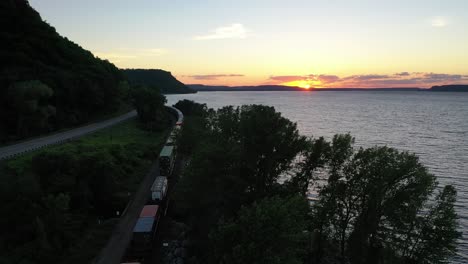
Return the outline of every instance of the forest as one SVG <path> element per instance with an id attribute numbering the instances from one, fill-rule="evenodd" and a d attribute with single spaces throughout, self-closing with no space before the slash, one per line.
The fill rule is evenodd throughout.
<path id="1" fill-rule="evenodd" d="M 299 134 L 296 124 L 285 118 L 272 107 L 259 105 L 247 105 L 240 107 L 227 106 L 215 111 L 204 105 L 185 100 L 176 104 L 186 117 L 179 143 L 179 151 L 191 158 L 176 189 L 174 206 L 177 218 L 190 226 L 190 263 L 369 263 L 446 263 L 456 251 L 456 244 L 460 234 L 457 230 L 458 222 L 454 207 L 456 192 L 453 186 L 439 186 L 435 178 L 413 153 L 404 152 L 385 146 L 376 146 L 368 148 L 355 148 L 354 139 L 350 134 L 335 135 L 332 139 L 306 137 Z M 314 199 L 308 199 L 309 190 L 316 194 Z"/>
<path id="2" fill-rule="evenodd" d="M 0 122 L 2 126 L 0 130 L 0 142 L 10 141 L 44 133 L 61 128 L 73 126 L 87 122 L 100 115 L 119 110 L 122 91 L 125 87 L 125 77 L 114 65 L 107 61 L 96 58 L 91 52 L 87 51 L 66 38 L 59 35 L 54 28 L 42 20 L 39 14 L 29 6 L 28 2 L 23 0 L 9 0 L 0 2 L 0 21 L 2 28 L 0 35 L 2 46 L 0 50 Z"/>
<path id="3" fill-rule="evenodd" d="M 0 224 L 4 227 L 0 231 L 0 263 L 89 263 L 97 256 L 108 240 L 122 212 L 151 166 L 155 161 L 166 138 L 171 123 L 164 105 L 166 99 L 156 90 L 145 87 L 134 87 L 131 97 L 139 117 L 122 123 L 63 145 L 50 147 L 8 160 L 0 162 L 0 211 L 5 212 L 0 219 Z"/>
<path id="4" fill-rule="evenodd" d="M 102 119 L 130 109 L 131 90 L 135 86 L 143 85 L 160 92 L 171 93 L 186 93 L 192 91 L 167 72 L 160 70 L 121 70 L 108 61 L 100 59 L 67 38 L 60 36 L 54 28 L 42 19 L 40 15 L 29 4 L 27 0 L 0 0 L 0 48 L 0 145 L 5 144 Z"/>
<path id="5" fill-rule="evenodd" d="M 145 85 L 150 87 L 155 86 L 160 87 L 161 93 L 165 94 L 184 93 L 195 93 L 196 91 L 187 86 L 173 77 L 171 73 L 163 70 L 157 69 L 126 69 L 122 70 L 128 79 L 130 84 L 139 85 Z"/>

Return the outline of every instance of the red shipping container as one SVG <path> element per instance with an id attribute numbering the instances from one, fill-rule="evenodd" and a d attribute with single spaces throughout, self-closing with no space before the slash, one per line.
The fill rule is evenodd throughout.
<path id="1" fill-rule="evenodd" d="M 158 212 L 159 206 L 157 205 L 147 205 L 145 206 L 144 206 L 141 212 L 139 217 L 141 218 L 144 217 L 151 217 L 155 218 Z"/>

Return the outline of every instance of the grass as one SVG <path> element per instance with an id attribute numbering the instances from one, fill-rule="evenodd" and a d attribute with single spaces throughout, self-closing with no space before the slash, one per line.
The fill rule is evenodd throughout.
<path id="1" fill-rule="evenodd" d="M 89 263 L 98 255 L 100 250 L 105 247 L 107 241 L 110 237 L 115 227 L 119 220 L 115 218 L 104 221 L 100 224 L 96 223 L 93 227 L 90 228 L 86 235 L 85 234 L 79 244 L 70 251 L 64 263 Z"/>
<path id="2" fill-rule="evenodd" d="M 119 116 L 127 113 L 134 109 L 133 108 L 132 106 L 127 104 L 121 104 L 118 110 L 114 111 L 115 112 L 101 114 L 92 118 L 85 123 L 80 124 L 75 127 L 70 127 L 62 128 L 58 129 L 46 134 L 42 134 L 20 139 L 4 142 L 0 142 L 0 147 L 5 147 L 11 145 L 13 145 L 32 140 L 43 137 L 53 135 L 60 133 L 80 127 L 99 122 Z"/>
<path id="3" fill-rule="evenodd" d="M 85 146 L 107 147 L 111 145 L 119 145 L 124 147 L 133 144 L 140 145 L 145 150 L 149 150 L 149 146 L 156 146 L 163 143 L 164 140 L 168 131 L 158 132 L 151 132 L 143 130 L 138 127 L 138 121 L 134 118 L 116 125 L 85 136 L 71 142 L 60 145 L 54 145 L 24 154 L 5 161 L 8 167 L 15 169 L 19 172 L 23 172 L 29 168 L 33 157 L 47 151 L 51 151 L 55 150 L 60 151 L 66 151 L 78 145 Z"/>
<path id="4" fill-rule="evenodd" d="M 118 206 L 123 209 L 130 199 L 129 193 L 134 193 L 137 189 L 141 181 L 148 172 L 151 166 L 156 159 L 165 141 L 166 137 L 169 132 L 169 128 L 163 131 L 157 132 L 146 131 L 140 128 L 137 119 L 132 119 L 83 137 L 65 144 L 52 146 L 25 154 L 3 162 L 0 166 L 0 174 L 8 172 L 10 176 L 13 171 L 19 177 L 31 175 L 31 166 L 33 158 L 46 152 L 72 153 L 73 155 L 84 156 L 90 154 L 86 150 L 94 151 L 99 150 L 104 150 L 112 152 L 113 147 L 124 150 L 118 153 L 126 155 L 120 159 L 119 167 L 125 171 L 123 178 L 119 179 L 119 187 L 115 195 L 118 199 Z M 88 263 L 97 256 L 109 239 L 118 220 L 112 219 L 105 220 L 100 224 L 98 224 L 98 218 L 91 215 L 86 216 L 82 215 L 91 223 L 85 231 L 81 233 L 77 231 L 74 239 L 73 246 L 62 258 L 62 263 Z M 63 254 L 63 252 L 56 254 Z"/>

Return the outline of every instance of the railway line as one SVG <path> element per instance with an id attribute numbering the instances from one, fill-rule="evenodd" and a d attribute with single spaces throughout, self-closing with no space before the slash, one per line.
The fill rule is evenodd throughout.
<path id="1" fill-rule="evenodd" d="M 134 250 L 136 237 L 144 238 L 136 245 L 150 246 L 145 244 L 153 242 L 153 237 L 157 230 L 157 224 L 161 216 L 167 208 L 166 194 L 167 188 L 167 180 L 170 176 L 174 167 L 176 149 L 175 151 L 176 136 L 178 132 L 182 127 L 184 118 L 182 112 L 178 109 L 171 106 L 166 106 L 174 117 L 173 127 L 169 135 L 161 152 L 160 157 L 153 165 L 143 180 L 122 214 L 119 218 L 119 222 L 115 228 L 108 242 L 93 262 L 97 264 L 106 264 L 119 263 L 129 249 Z M 49 146 L 66 143 L 102 129 L 110 127 L 127 120 L 136 117 L 138 113 L 134 110 L 123 115 L 100 122 L 95 123 L 51 135 L 29 140 L 16 144 L 3 147 L 0 148 L 0 160 L 7 159 Z M 141 216 L 154 218 L 150 225 L 149 229 L 137 225 Z M 156 180 L 161 180 L 162 177 L 165 184 L 156 184 Z M 146 231 L 152 238 L 145 241 Z M 145 205 L 151 206 L 151 208 L 145 208 Z M 155 193 L 159 191 L 159 195 Z M 146 212 L 144 215 L 142 210 Z"/>
<path id="2" fill-rule="evenodd" d="M 148 257 L 153 246 L 161 217 L 165 214 L 168 205 L 167 194 L 174 168 L 176 159 L 176 137 L 180 129 L 182 129 L 184 117 L 181 111 L 173 107 L 168 107 L 175 118 L 173 127 L 160 153 L 159 157 L 143 180 L 134 196 L 124 212 L 120 217 L 119 222 L 108 242 L 94 262 L 96 264 L 113 264 L 121 263 L 122 259 L 131 259 L 134 264 Z"/>

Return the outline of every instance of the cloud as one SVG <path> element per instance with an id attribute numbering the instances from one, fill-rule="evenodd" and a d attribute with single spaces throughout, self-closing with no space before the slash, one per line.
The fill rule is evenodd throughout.
<path id="1" fill-rule="evenodd" d="M 250 31 L 243 26 L 242 24 L 236 23 L 237 24 L 233 24 L 226 26 L 216 28 L 213 32 L 207 35 L 203 35 L 197 36 L 194 37 L 195 40 L 203 40 L 224 39 L 243 39 L 247 37 Z"/>
<path id="2" fill-rule="evenodd" d="M 445 27 L 450 24 L 448 19 L 444 17 L 440 16 L 436 16 L 438 17 L 433 17 L 431 20 L 431 25 L 434 27 L 440 28 Z"/>
<path id="3" fill-rule="evenodd" d="M 339 80 L 341 78 L 335 75 L 321 74 L 320 75 L 310 74 L 307 79 L 307 80 L 312 81 L 312 80 L 319 81 L 322 83 L 333 83 Z"/>
<path id="4" fill-rule="evenodd" d="M 243 77 L 246 75 L 240 74 L 209 74 L 207 75 L 191 75 L 187 77 L 189 77 L 198 80 L 216 80 L 220 78 L 233 77 Z"/>
<path id="5" fill-rule="evenodd" d="M 362 81 L 377 80 L 389 78 L 389 77 L 390 76 L 386 75 L 368 74 L 366 75 L 354 75 L 343 78 L 344 80 L 349 79 L 355 80 L 358 81 Z"/>
<path id="6" fill-rule="evenodd" d="M 299 82 L 305 82 L 314 87 L 344 88 L 348 87 L 363 88 L 405 87 L 428 87 L 438 85 L 468 82 L 468 75 L 437 73 L 427 73 L 415 72 L 411 73 L 407 72 L 402 72 L 391 75 L 379 74 L 350 75 L 350 76 L 340 77 L 336 75 L 329 75 L 325 74 L 317 75 L 316 74 L 302 75 L 270 76 L 269 80 L 275 82 L 272 84 L 283 84 Z"/>
<path id="7" fill-rule="evenodd" d="M 427 73 L 423 75 L 428 79 L 433 80 L 458 80 L 463 78 L 463 76 L 458 74 L 441 74 L 431 73 Z"/>
<path id="8" fill-rule="evenodd" d="M 303 80 L 307 78 L 304 76 L 291 75 L 287 75 L 285 76 L 270 76 L 269 80 L 270 79 L 271 80 L 283 82 L 290 82 L 294 81 Z"/>
<path id="9" fill-rule="evenodd" d="M 411 74 L 408 72 L 399 72 L 401 73 L 397 73 L 394 75 L 399 76 L 408 76 Z"/>

